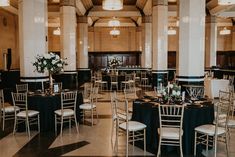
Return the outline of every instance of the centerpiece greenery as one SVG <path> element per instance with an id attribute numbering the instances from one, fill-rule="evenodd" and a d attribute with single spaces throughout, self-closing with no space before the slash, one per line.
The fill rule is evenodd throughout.
<path id="1" fill-rule="evenodd" d="M 177 101 L 179 101 L 181 98 L 181 87 L 174 83 L 172 84 L 168 84 L 168 86 L 164 88 L 163 87 L 162 93 L 163 99 L 166 101 L 174 101 L 172 102 Z"/>
<path id="2" fill-rule="evenodd" d="M 116 57 L 114 57 L 114 58 L 108 61 L 108 66 L 111 68 L 116 68 L 116 67 L 121 65 L 122 63 L 122 61 Z"/>

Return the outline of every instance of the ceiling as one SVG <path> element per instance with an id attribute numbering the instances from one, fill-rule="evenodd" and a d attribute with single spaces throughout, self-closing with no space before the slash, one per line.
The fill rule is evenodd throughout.
<path id="1" fill-rule="evenodd" d="M 152 15 L 152 0 L 123 0 L 124 6 L 123 10 L 117 11 L 106 11 L 102 9 L 102 0 L 76 0 L 76 11 L 78 16 L 82 16 L 87 15 L 88 17 L 88 21 L 90 26 L 96 26 L 102 27 L 102 26 L 106 27 L 108 22 L 111 18 L 115 17 L 120 20 L 122 26 L 140 26 L 142 22 L 142 15 Z M 235 5 L 227 6 L 218 6 L 218 0 L 206 0 L 206 13 L 209 15 L 213 15 L 217 17 L 219 26 L 230 26 L 234 23 L 235 19 Z M 49 27 L 58 27 L 60 23 L 59 12 L 59 0 L 48 0 L 48 19 Z M 176 26 L 177 19 L 177 0 L 168 0 L 168 6 L 169 26 Z M 18 14 L 18 0 L 10 0 L 11 7 L 5 7 L 3 8 L 14 14 Z"/>

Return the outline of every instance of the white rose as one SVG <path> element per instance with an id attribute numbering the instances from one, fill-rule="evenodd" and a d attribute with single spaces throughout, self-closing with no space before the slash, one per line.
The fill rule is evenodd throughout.
<path id="1" fill-rule="evenodd" d="M 166 95 L 166 92 L 164 90 L 163 95 Z"/>
<path id="2" fill-rule="evenodd" d="M 172 95 L 176 95 L 176 91 L 174 89 L 172 92 Z"/>
<path id="3" fill-rule="evenodd" d="M 50 59 L 50 54 L 46 54 L 43 56 L 47 59 Z"/>
<path id="4" fill-rule="evenodd" d="M 62 64 L 58 64 L 58 67 L 62 67 Z"/>
<path id="5" fill-rule="evenodd" d="M 45 65 L 48 63 L 44 60 L 43 63 Z"/>
<path id="6" fill-rule="evenodd" d="M 178 90 L 176 95 L 179 96 L 180 96 L 181 92 L 179 91 Z"/>
<path id="7" fill-rule="evenodd" d="M 57 55 L 54 57 L 58 60 L 59 60 L 59 56 Z"/>
<path id="8" fill-rule="evenodd" d="M 38 71 L 41 71 L 41 67 L 38 67 Z"/>
<path id="9" fill-rule="evenodd" d="M 55 64 L 57 62 L 54 60 L 52 60 L 52 64 Z"/>
<path id="10" fill-rule="evenodd" d="M 171 84 L 170 83 L 169 88 L 173 88 L 173 84 Z"/>

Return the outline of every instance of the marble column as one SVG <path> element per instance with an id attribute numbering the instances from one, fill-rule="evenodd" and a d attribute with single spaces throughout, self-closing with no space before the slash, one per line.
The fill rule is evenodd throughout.
<path id="1" fill-rule="evenodd" d="M 204 53 L 205 47 L 204 49 L 205 41 L 205 0 L 180 0 L 179 5 L 179 17 L 180 21 L 179 30 L 179 53 L 177 61 L 178 61 L 177 68 L 177 79 L 180 84 L 199 84 L 203 85 L 204 81 Z"/>
<path id="2" fill-rule="evenodd" d="M 77 80 L 76 61 L 76 29 L 77 25 L 76 18 L 76 10 L 75 5 L 76 1 L 74 0 L 60 0 L 60 19 L 61 33 L 60 38 L 61 52 L 61 56 L 62 58 L 66 58 L 66 63 L 67 61 L 68 65 L 64 67 L 64 72 L 65 73 L 61 74 L 61 80 L 57 80 L 63 82 L 63 86 L 66 85 L 65 89 L 66 88 L 76 88 L 77 86 Z"/>
<path id="3" fill-rule="evenodd" d="M 206 32 L 205 49 L 205 67 L 207 68 L 211 68 L 212 66 L 216 66 L 216 59 L 217 43 L 217 27 L 216 18 L 215 16 L 211 16 L 206 18 Z"/>
<path id="4" fill-rule="evenodd" d="M 142 46 L 141 63 L 141 67 L 144 68 L 151 68 L 152 66 L 152 17 L 150 16 L 143 16 L 142 19 Z"/>
<path id="5" fill-rule="evenodd" d="M 19 42 L 20 64 L 20 72 L 21 80 L 22 82 L 33 83 L 40 82 L 40 86 L 41 86 L 41 82 L 44 81 L 49 80 L 48 78 L 48 74 L 44 73 L 40 73 L 36 72 L 35 68 L 32 63 L 36 61 L 36 56 L 39 55 L 43 55 L 47 53 L 48 52 L 47 41 L 47 18 L 48 20 L 47 11 L 47 0 L 20 0 L 18 1 L 19 11 L 19 15 L 18 13 L 19 21 Z"/>
<path id="6" fill-rule="evenodd" d="M 85 82 L 90 81 L 90 77 L 91 77 L 90 73 L 90 69 L 88 67 L 88 17 L 86 16 L 79 16 L 78 19 L 77 34 L 78 38 L 77 45 L 77 64 L 78 74 L 79 82 L 80 84 Z"/>
<path id="7" fill-rule="evenodd" d="M 153 86 L 159 86 L 160 83 L 164 84 L 162 85 L 167 85 L 167 78 L 168 70 L 167 72 L 168 58 L 168 33 L 167 35 L 168 27 L 168 1 L 166 0 L 153 0 L 152 7 L 152 48 L 153 52 L 152 56 L 152 68 Z"/>

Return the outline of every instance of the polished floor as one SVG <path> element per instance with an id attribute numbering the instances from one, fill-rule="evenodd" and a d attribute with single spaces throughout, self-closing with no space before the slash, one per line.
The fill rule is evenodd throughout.
<path id="1" fill-rule="evenodd" d="M 11 131 L 13 123 L 8 123 L 8 127 L 5 132 L 0 132 L 0 157 L 48 157 L 71 156 L 100 156 L 104 157 L 117 156 L 125 156 L 125 141 L 124 137 L 120 137 L 119 142 L 118 149 L 114 149 L 114 147 L 111 141 L 111 127 L 112 121 L 111 117 L 110 96 L 109 92 L 102 92 L 99 96 L 98 102 L 97 106 L 100 118 L 96 124 L 92 128 L 87 121 L 85 124 L 80 124 L 79 129 L 79 133 L 78 135 L 75 128 L 70 129 L 66 128 L 64 129 L 63 136 L 57 135 L 53 132 L 40 133 L 34 132 L 32 133 L 32 137 L 33 138 L 29 139 L 25 132 L 20 132 L 12 135 Z M 235 130 L 232 131 L 229 147 L 229 157 L 235 157 L 235 151 L 234 147 L 235 143 Z M 137 147 L 130 145 L 129 148 L 129 156 L 144 156 L 143 150 Z M 217 157 L 225 157 L 226 155 L 225 148 L 223 143 L 219 144 L 218 152 Z M 177 151 L 170 152 L 164 153 L 163 154 L 164 157 L 174 157 L 179 156 L 179 152 Z M 156 155 L 148 152 L 144 155 L 149 156 L 154 156 Z M 209 152 L 209 156 L 213 156 L 213 154 Z M 113 141 L 116 139 L 113 137 Z"/>

